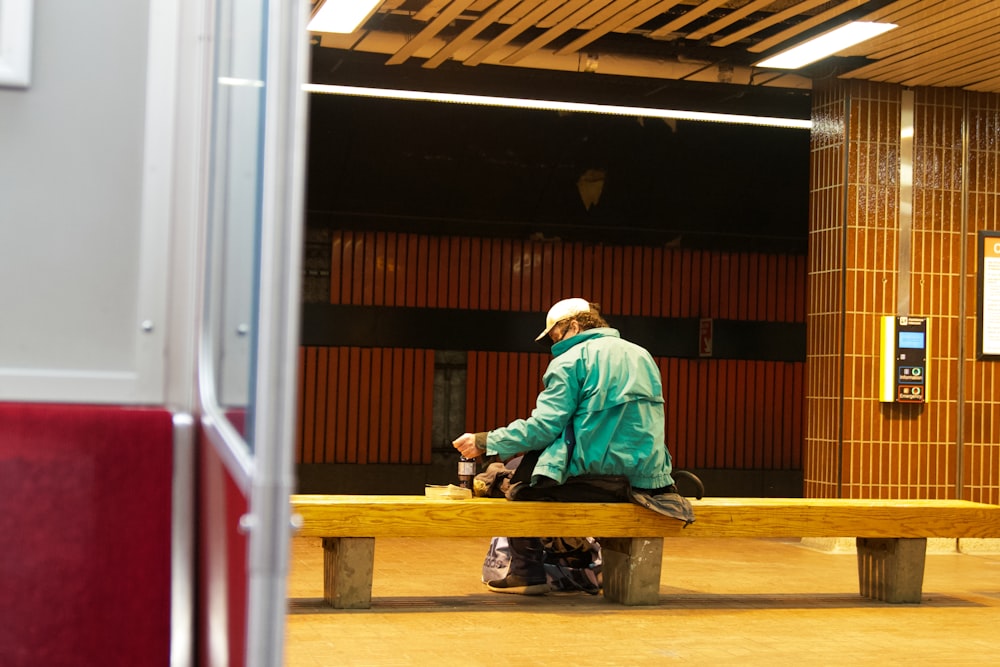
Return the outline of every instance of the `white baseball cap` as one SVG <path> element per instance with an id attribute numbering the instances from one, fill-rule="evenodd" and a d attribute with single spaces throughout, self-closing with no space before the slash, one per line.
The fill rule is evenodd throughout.
<path id="1" fill-rule="evenodd" d="M 556 323 L 577 314 L 590 311 L 590 305 L 588 301 L 582 298 L 569 298 L 560 301 L 553 305 L 549 310 L 546 317 L 546 327 L 534 340 L 539 341 L 547 335 Z"/>

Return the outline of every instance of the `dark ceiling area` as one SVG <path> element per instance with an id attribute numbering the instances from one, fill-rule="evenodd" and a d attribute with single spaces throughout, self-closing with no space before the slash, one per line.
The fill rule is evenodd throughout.
<path id="1" fill-rule="evenodd" d="M 312 96 L 307 220 L 311 226 L 424 233 L 574 240 L 703 248 L 803 253 L 806 246 L 808 211 L 809 132 L 800 130 L 628 117 L 329 96 Z"/>
<path id="2" fill-rule="evenodd" d="M 727 85 L 716 82 L 679 81 L 639 76 L 617 76 L 606 74 L 538 69 L 517 69 L 487 65 L 471 68 L 455 63 L 446 63 L 437 68 L 428 69 L 413 61 L 387 68 L 382 55 L 313 47 L 311 82 L 340 85 L 539 99 L 586 103 L 661 108 L 808 119 L 811 106 L 809 89 L 746 85 Z"/>

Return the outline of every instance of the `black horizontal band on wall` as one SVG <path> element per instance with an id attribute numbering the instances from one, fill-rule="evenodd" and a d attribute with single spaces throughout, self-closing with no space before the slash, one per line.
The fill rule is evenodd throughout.
<path id="1" fill-rule="evenodd" d="M 533 340 L 543 328 L 544 316 L 539 313 L 453 309 L 340 305 L 308 303 L 303 305 L 301 333 L 301 344 L 307 346 L 334 347 L 373 347 L 514 352 L 539 352 L 547 349 Z M 721 320 L 713 320 L 712 358 L 723 359 L 800 362 L 805 361 L 806 329 L 803 323 Z M 666 318 L 606 315 L 610 325 L 620 330 L 623 337 L 645 347 L 655 357 L 699 358 L 699 325 L 698 318 Z"/>

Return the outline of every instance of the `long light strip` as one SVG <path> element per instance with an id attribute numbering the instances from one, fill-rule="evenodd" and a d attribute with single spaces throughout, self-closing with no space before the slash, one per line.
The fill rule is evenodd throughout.
<path id="1" fill-rule="evenodd" d="M 420 101 L 429 101 L 538 110 L 548 110 L 698 121 L 754 125 L 809 130 L 812 126 L 812 120 L 679 110 L 582 103 L 475 95 L 374 88 L 324 84 L 304 84 L 304 91 L 312 93 Z"/>
<path id="2" fill-rule="evenodd" d="M 797 69 L 843 50 L 858 43 L 865 41 L 897 27 L 897 24 L 869 22 L 850 22 L 755 64 L 756 67 L 781 69 Z"/>

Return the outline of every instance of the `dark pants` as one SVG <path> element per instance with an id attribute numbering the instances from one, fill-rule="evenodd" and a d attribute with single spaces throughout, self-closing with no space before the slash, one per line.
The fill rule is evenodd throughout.
<path id="1" fill-rule="evenodd" d="M 558 485 L 555 480 L 543 481 L 534 487 L 530 487 L 533 470 L 542 451 L 532 451 L 524 455 L 511 478 L 511 486 L 521 483 L 521 493 L 507 495 L 510 499 L 580 502 L 619 502 L 627 500 L 627 481 L 622 480 L 622 488 L 604 488 L 581 484 Z M 542 537 L 509 537 L 510 561 L 509 574 L 521 577 L 532 583 L 545 581 L 546 575 L 544 565 L 546 555 Z M 583 478 L 576 478 L 568 481 L 578 481 Z M 574 538 L 581 541 L 586 538 Z"/>
<path id="2" fill-rule="evenodd" d="M 508 538 L 511 559 L 510 561 L 509 574 L 521 577 L 531 583 L 542 582 L 547 578 L 544 567 L 545 555 L 542 538 L 528 537 L 530 538 Z"/>
<path id="3" fill-rule="evenodd" d="M 540 582 L 546 579 L 544 567 L 545 556 L 542 539 L 537 537 L 509 537 L 508 541 L 510 557 L 509 574 L 521 577 L 531 582 Z M 526 485 L 530 484 L 531 474 L 540 452 L 529 452 L 520 459 L 511 480 L 511 484 L 521 482 Z"/>
<path id="4" fill-rule="evenodd" d="M 653 496 L 666 493 L 676 493 L 677 489 L 673 485 L 661 489 L 649 490 L 632 488 L 624 476 L 591 476 L 570 478 L 562 485 L 553 480 L 542 480 L 535 487 L 530 486 L 534 468 L 542 451 L 532 451 L 523 456 L 510 481 L 511 487 L 506 496 L 511 500 L 533 500 L 573 502 L 632 502 L 631 491 L 637 491 Z M 508 537 L 511 559 L 509 573 L 526 579 L 530 582 L 538 582 L 545 579 L 544 563 L 546 554 L 543 545 L 543 537 Z M 585 538 L 575 538 L 581 541 Z"/>

